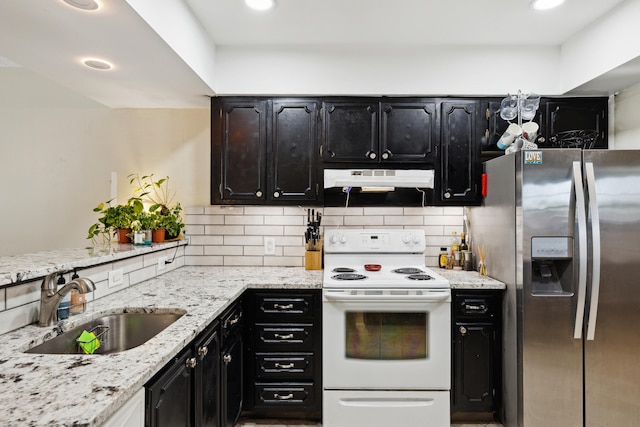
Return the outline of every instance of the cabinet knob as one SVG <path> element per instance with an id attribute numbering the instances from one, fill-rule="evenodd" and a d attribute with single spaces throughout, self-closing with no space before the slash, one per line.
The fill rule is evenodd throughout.
<path id="1" fill-rule="evenodd" d="M 392 157 L 392 153 L 388 150 L 386 150 L 382 153 L 381 158 L 384 160 L 386 160 Z"/>
<path id="2" fill-rule="evenodd" d="M 261 198 L 263 195 L 262 191 L 258 190 L 255 193 L 256 197 Z"/>
<path id="3" fill-rule="evenodd" d="M 459 328 L 459 332 L 463 335 L 466 335 L 467 331 L 467 330 L 464 326 L 460 326 Z"/>
<path id="4" fill-rule="evenodd" d="M 367 153 L 367 157 L 372 160 L 375 160 L 377 157 L 377 153 L 373 151 L 371 151 Z"/>
<path id="5" fill-rule="evenodd" d="M 208 348 L 207 346 L 203 346 L 198 349 L 198 355 L 202 357 L 206 356 L 208 353 Z"/>
<path id="6" fill-rule="evenodd" d="M 451 198 L 452 195 L 450 191 L 448 191 L 443 194 L 443 195 L 445 199 L 447 199 Z"/>
<path id="7" fill-rule="evenodd" d="M 275 191 L 273 195 L 274 198 L 278 198 L 280 197 L 280 193 L 279 191 Z"/>
<path id="8" fill-rule="evenodd" d="M 186 367 L 189 368 L 195 368 L 197 364 L 197 359 L 195 358 L 188 358 L 185 363 Z"/>
<path id="9" fill-rule="evenodd" d="M 231 362 L 232 360 L 232 356 L 229 354 L 225 354 L 223 357 L 223 362 L 227 364 Z"/>
<path id="10" fill-rule="evenodd" d="M 541 136 L 539 137 L 538 137 L 537 141 L 541 143 L 544 143 L 546 139 L 544 138 L 546 137 Z"/>
<path id="11" fill-rule="evenodd" d="M 242 312 L 240 312 L 232 318 L 226 321 L 224 325 L 225 330 L 226 329 L 236 324 L 241 320 L 242 316 Z"/>

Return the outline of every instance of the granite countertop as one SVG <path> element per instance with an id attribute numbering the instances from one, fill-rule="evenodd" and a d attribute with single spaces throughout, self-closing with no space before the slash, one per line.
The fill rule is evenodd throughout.
<path id="1" fill-rule="evenodd" d="M 105 355 L 49 355 L 22 353 L 27 349 L 42 342 L 45 335 L 53 329 L 30 325 L 0 336 L 0 417 L 3 426 L 99 426 L 149 380 L 158 371 L 190 342 L 234 300 L 247 288 L 321 288 L 322 271 L 306 271 L 301 268 L 184 267 L 97 300 L 89 305 L 87 312 L 64 321 L 64 330 L 106 314 L 121 312 L 123 308 L 144 308 L 147 312 L 162 309 L 184 309 L 188 313 L 141 346 L 120 353 Z"/>
<path id="2" fill-rule="evenodd" d="M 99 248 L 77 248 L 63 249 L 10 256 L 0 256 L 0 287 L 43 277 L 52 272 L 63 270 L 71 270 L 75 268 L 83 268 L 153 252 L 187 244 L 186 239 L 172 242 L 156 243 L 146 246 L 137 246 L 130 244 L 114 244 Z"/>
<path id="3" fill-rule="evenodd" d="M 182 309 L 188 313 L 141 346 L 120 353 L 105 355 L 47 355 L 26 353 L 22 351 L 44 342 L 44 336 L 53 329 L 30 325 L 0 336 L 0 418 L 6 426 L 99 426 L 188 344 L 247 288 L 294 289 L 320 289 L 322 285 L 322 270 L 310 271 L 295 267 L 183 267 L 90 303 L 87 312 L 64 321 L 63 328 L 67 330 L 87 321 L 108 314 L 138 309 L 147 312 Z M 473 272 L 438 270 L 440 274 L 450 280 L 452 289 L 504 289 L 504 284 Z"/>

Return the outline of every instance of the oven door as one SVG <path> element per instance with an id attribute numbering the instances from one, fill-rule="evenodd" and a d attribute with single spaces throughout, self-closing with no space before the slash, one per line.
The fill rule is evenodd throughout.
<path id="1" fill-rule="evenodd" d="M 418 290 L 414 289 L 363 290 L 333 289 L 323 289 L 323 381 L 325 389 L 436 390 L 450 390 L 450 356 L 451 352 L 450 323 L 451 294 L 449 289 Z"/>

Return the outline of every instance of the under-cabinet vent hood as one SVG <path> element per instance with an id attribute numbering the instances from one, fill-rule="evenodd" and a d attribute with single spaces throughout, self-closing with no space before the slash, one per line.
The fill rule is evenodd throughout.
<path id="1" fill-rule="evenodd" d="M 391 191 L 395 188 L 434 188 L 434 170 L 421 170 L 417 169 L 405 170 L 396 169 L 392 170 L 382 169 L 324 169 L 324 188 L 347 187 L 361 187 L 365 192 L 368 189 L 372 191 Z"/>

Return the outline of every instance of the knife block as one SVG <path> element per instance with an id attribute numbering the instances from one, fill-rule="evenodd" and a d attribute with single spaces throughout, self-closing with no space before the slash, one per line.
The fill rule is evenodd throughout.
<path id="1" fill-rule="evenodd" d="M 315 245 L 307 244 L 305 252 L 305 270 L 322 270 L 322 258 L 323 250 L 322 239 L 315 243 Z"/>

